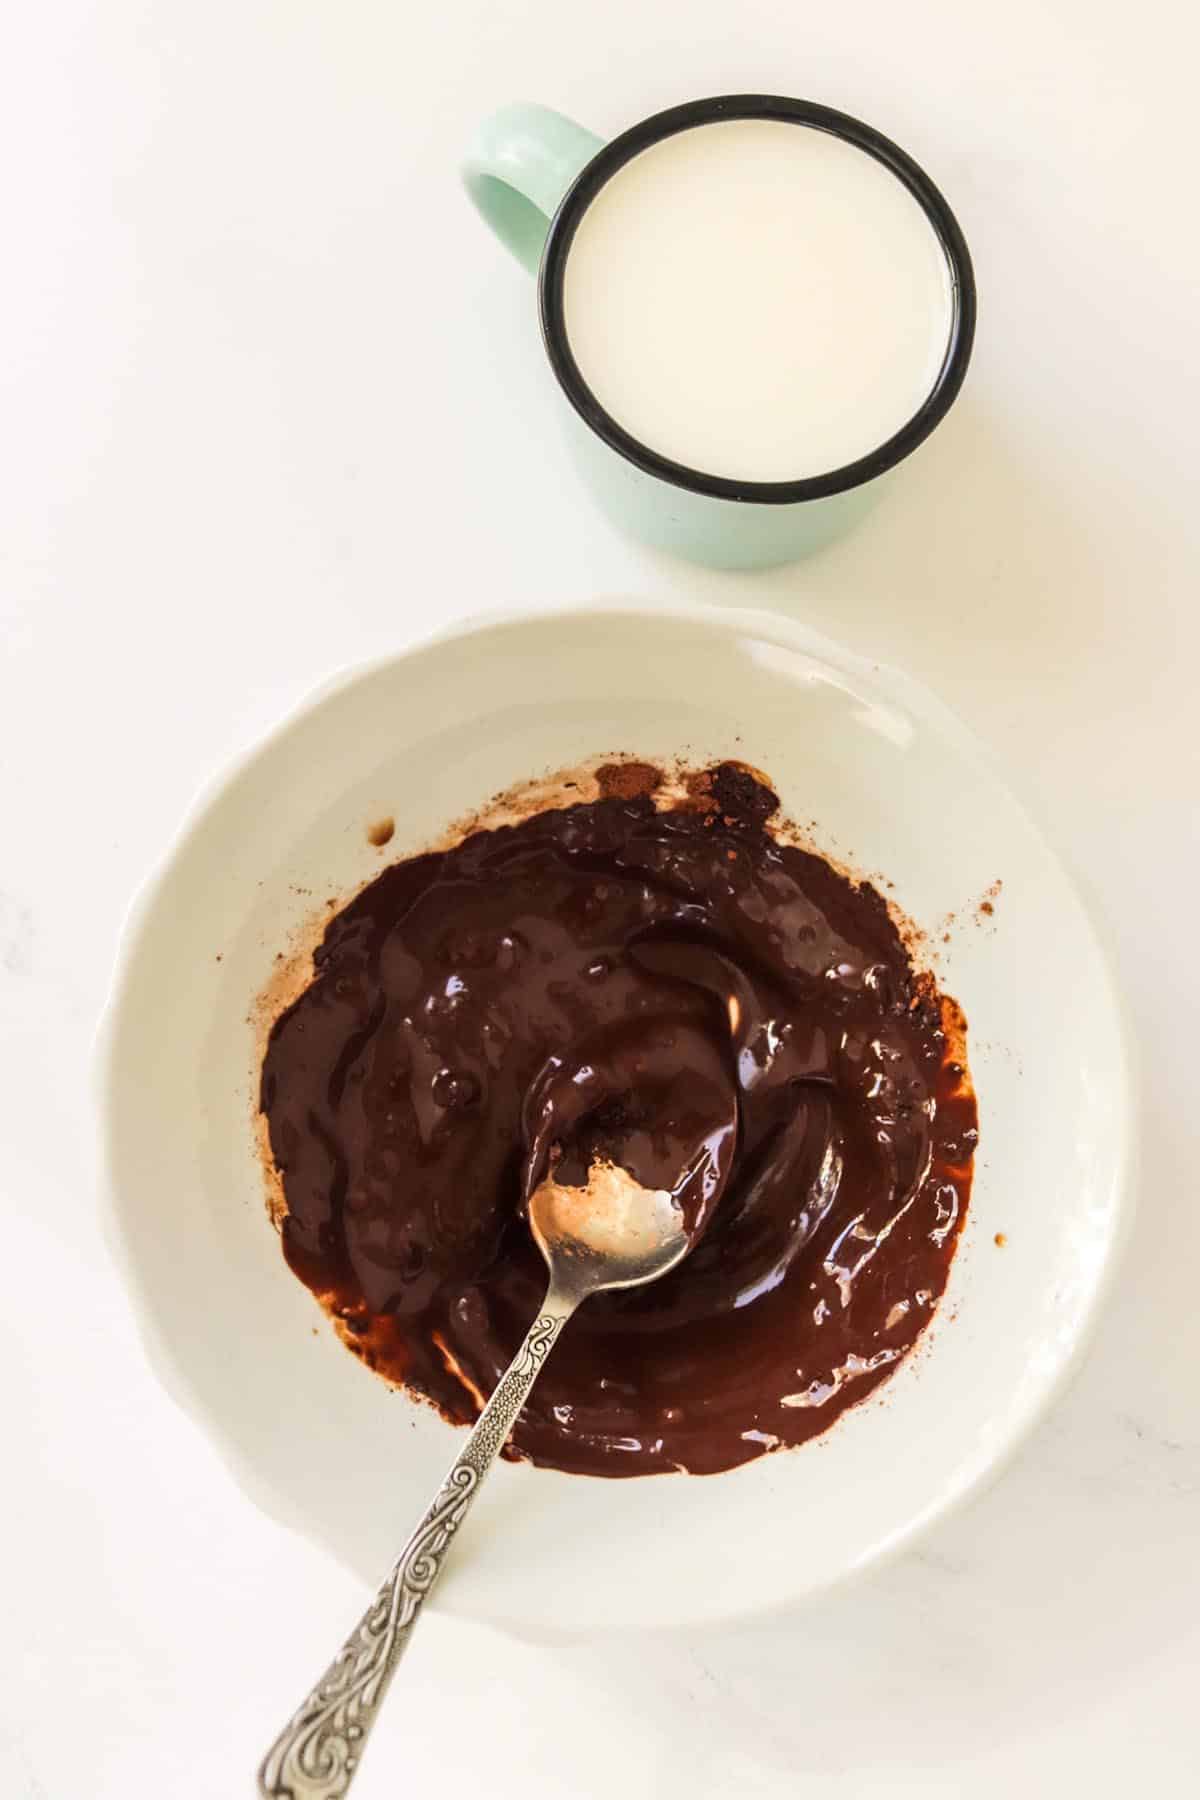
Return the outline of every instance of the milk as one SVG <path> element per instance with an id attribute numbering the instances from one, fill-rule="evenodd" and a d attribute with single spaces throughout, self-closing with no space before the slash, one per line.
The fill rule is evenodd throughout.
<path id="1" fill-rule="evenodd" d="M 934 386 L 951 336 L 954 297 L 950 269 L 936 234 L 918 201 L 885 165 L 846 140 L 810 126 L 763 118 L 703 124 L 661 140 L 630 160 L 610 178 L 584 213 L 566 259 L 563 292 L 565 333 L 584 380 L 604 409 L 644 446 L 698 471 L 735 480 L 778 483 L 829 473 L 876 449 L 913 417 Z"/>

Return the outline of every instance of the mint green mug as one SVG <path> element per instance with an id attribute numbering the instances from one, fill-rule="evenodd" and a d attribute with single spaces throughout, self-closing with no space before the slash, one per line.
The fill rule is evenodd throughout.
<path id="1" fill-rule="evenodd" d="M 929 435 L 957 397 L 970 357 L 975 325 L 975 289 L 970 257 L 963 235 L 943 197 L 922 170 L 896 145 L 861 121 L 813 103 L 762 94 L 699 100 L 658 113 L 608 143 L 551 109 L 529 104 L 508 105 L 482 124 L 463 169 L 465 185 L 478 210 L 504 244 L 537 279 L 543 340 L 552 366 L 570 406 L 568 416 L 575 456 L 608 516 L 641 540 L 704 565 L 727 568 L 767 567 L 805 556 L 857 521 L 878 494 L 881 481 Z M 949 279 L 949 323 L 944 354 L 922 403 L 885 441 L 836 468 L 796 480 L 741 480 L 690 467 L 640 439 L 600 404 L 575 360 L 564 317 L 564 275 L 573 240 L 587 210 L 608 181 L 632 159 L 675 134 L 712 123 L 762 118 L 804 125 L 849 143 L 886 166 L 916 200 L 940 245 Z"/>

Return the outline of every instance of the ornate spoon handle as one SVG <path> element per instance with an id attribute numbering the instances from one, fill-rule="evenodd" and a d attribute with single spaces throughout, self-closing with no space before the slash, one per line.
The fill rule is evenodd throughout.
<path id="1" fill-rule="evenodd" d="M 363 1617 L 329 1668 L 271 1747 L 260 1768 L 257 1782 L 262 1800 L 341 1800 L 351 1785 L 367 1737 L 424 1600 L 439 1575 L 447 1551 L 484 1478 L 509 1435 L 549 1351 L 579 1300 L 555 1291 L 553 1284 L 523 1344 L 497 1385 L 462 1451 Z"/>

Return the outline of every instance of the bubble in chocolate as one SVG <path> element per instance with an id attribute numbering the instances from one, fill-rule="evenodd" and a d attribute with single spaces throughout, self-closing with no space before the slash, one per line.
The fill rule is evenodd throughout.
<path id="1" fill-rule="evenodd" d="M 433 1080 L 433 1096 L 438 1105 L 448 1111 L 460 1111 L 472 1106 L 480 1099 L 481 1085 L 478 1077 L 471 1071 L 457 1071 L 450 1068 L 441 1068 Z"/>

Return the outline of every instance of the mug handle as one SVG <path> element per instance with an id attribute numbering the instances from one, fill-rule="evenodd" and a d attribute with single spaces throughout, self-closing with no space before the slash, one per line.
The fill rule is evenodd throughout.
<path id="1" fill-rule="evenodd" d="M 550 222 L 569 186 L 605 141 L 557 112 L 536 104 L 516 103 L 500 109 L 481 124 L 463 166 L 463 178 L 470 198 L 498 238 L 531 273 L 536 273 Z"/>

